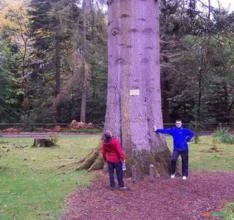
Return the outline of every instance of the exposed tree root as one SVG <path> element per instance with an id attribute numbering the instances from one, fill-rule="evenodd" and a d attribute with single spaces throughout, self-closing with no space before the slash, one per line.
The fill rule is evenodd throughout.
<path id="1" fill-rule="evenodd" d="M 91 153 L 89 154 L 83 159 L 79 162 L 79 166 L 75 169 L 78 170 L 85 169 L 89 171 L 101 169 L 103 169 L 104 165 L 104 163 L 101 152 L 101 144 L 99 144 L 99 146 L 97 148 L 93 149 Z"/>

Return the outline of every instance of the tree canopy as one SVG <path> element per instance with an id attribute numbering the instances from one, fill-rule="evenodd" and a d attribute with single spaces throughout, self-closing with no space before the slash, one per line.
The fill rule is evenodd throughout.
<path id="1" fill-rule="evenodd" d="M 96 1 L 87 1 L 85 6 L 78 1 L 71 0 L 67 1 L 61 0 L 29 0 L 27 1 L 9 1 L 1 7 L 0 32 L 0 71 L 1 79 L 0 104 L 0 122 L 43 123 L 68 123 L 75 119 L 80 122 L 82 108 L 82 102 L 86 104 L 85 112 L 86 120 L 96 123 L 103 123 L 105 114 L 107 83 L 107 15 Z M 160 52 L 163 119 L 166 124 L 178 118 L 183 118 L 185 122 L 195 125 L 214 125 L 220 123 L 234 123 L 234 86 L 234 73 L 233 69 L 234 57 L 233 51 L 234 43 L 233 35 L 234 27 L 234 12 L 228 12 L 221 8 L 215 8 L 195 0 L 186 1 L 164 0 L 160 4 Z M 84 85 L 86 85 L 87 95 L 83 97 Z"/>

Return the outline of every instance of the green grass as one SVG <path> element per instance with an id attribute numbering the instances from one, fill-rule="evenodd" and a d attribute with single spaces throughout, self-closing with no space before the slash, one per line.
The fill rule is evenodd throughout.
<path id="1" fill-rule="evenodd" d="M 199 142 L 200 143 L 196 144 L 193 142 L 190 143 L 189 159 L 190 169 L 195 170 L 221 171 L 233 171 L 234 169 L 234 144 L 225 144 L 217 142 L 212 136 L 203 136 L 199 137 Z M 172 140 L 168 136 L 167 141 L 170 149 L 172 149 Z"/>
<path id="2" fill-rule="evenodd" d="M 0 147 L 4 150 L 4 154 L 0 159 L 0 220 L 21 220 L 58 219 L 63 211 L 64 200 L 69 193 L 78 188 L 88 186 L 91 182 L 93 175 L 84 171 L 72 171 L 71 169 L 59 168 L 65 166 L 69 167 L 68 165 L 78 161 L 86 155 L 92 148 L 96 147 L 101 135 L 85 135 L 81 136 L 73 136 L 58 138 L 58 146 L 50 148 L 32 148 L 33 139 L 29 138 L 13 138 L 9 139 L 5 138 L 0 138 Z"/>
<path id="3" fill-rule="evenodd" d="M 234 203 L 230 203 L 226 205 L 222 211 L 214 212 L 212 212 L 212 216 L 215 217 L 219 217 L 223 218 L 227 220 L 233 220 L 234 218 Z"/>
<path id="4" fill-rule="evenodd" d="M 32 148 L 33 138 L 0 138 L 0 149 L 4 151 L 4 155 L 0 159 L 0 220 L 40 220 L 59 219 L 63 211 L 64 201 L 67 195 L 71 192 L 79 188 L 88 186 L 91 182 L 93 177 L 92 174 L 85 171 L 72 171 L 71 166 L 74 162 L 78 161 L 90 152 L 91 149 L 97 146 L 100 140 L 100 135 L 83 135 L 77 136 L 58 137 L 58 146 L 50 148 Z M 217 143 L 212 136 L 202 136 L 198 144 L 190 143 L 190 169 L 195 170 L 224 171 L 234 171 L 234 145 Z M 214 215 L 224 215 L 225 219 L 233 219 L 234 211 L 233 203 L 229 203 L 221 213 L 214 213 Z M 166 138 L 171 149 L 172 142 L 171 138 Z"/>

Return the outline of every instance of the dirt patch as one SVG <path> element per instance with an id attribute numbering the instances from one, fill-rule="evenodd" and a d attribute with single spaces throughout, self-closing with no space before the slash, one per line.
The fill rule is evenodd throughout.
<path id="1" fill-rule="evenodd" d="M 157 179 L 151 183 L 148 178 L 136 183 L 132 183 L 130 179 L 125 179 L 126 185 L 131 189 L 127 191 L 121 191 L 117 190 L 111 191 L 108 187 L 108 175 L 99 172 L 97 179 L 92 186 L 86 189 L 72 193 L 66 200 L 66 212 L 62 219 L 67 220 L 86 220 L 90 219 L 105 220 L 169 220 L 173 219 L 182 220 L 219 219 L 211 217 L 210 213 L 220 210 L 227 201 L 234 201 L 234 172 L 192 172 L 186 182 L 179 177 L 174 179 Z"/>
<path id="2" fill-rule="evenodd" d="M 210 153 L 222 152 L 222 150 L 220 150 L 216 147 L 212 147 L 207 150 L 203 150 L 199 152 Z"/>

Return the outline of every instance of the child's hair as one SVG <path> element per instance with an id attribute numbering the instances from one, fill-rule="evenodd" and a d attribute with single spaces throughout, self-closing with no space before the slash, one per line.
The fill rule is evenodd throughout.
<path id="1" fill-rule="evenodd" d="M 111 141 L 112 137 L 112 132 L 110 130 L 106 130 L 103 136 L 104 143 L 105 142 L 107 143 Z"/>

